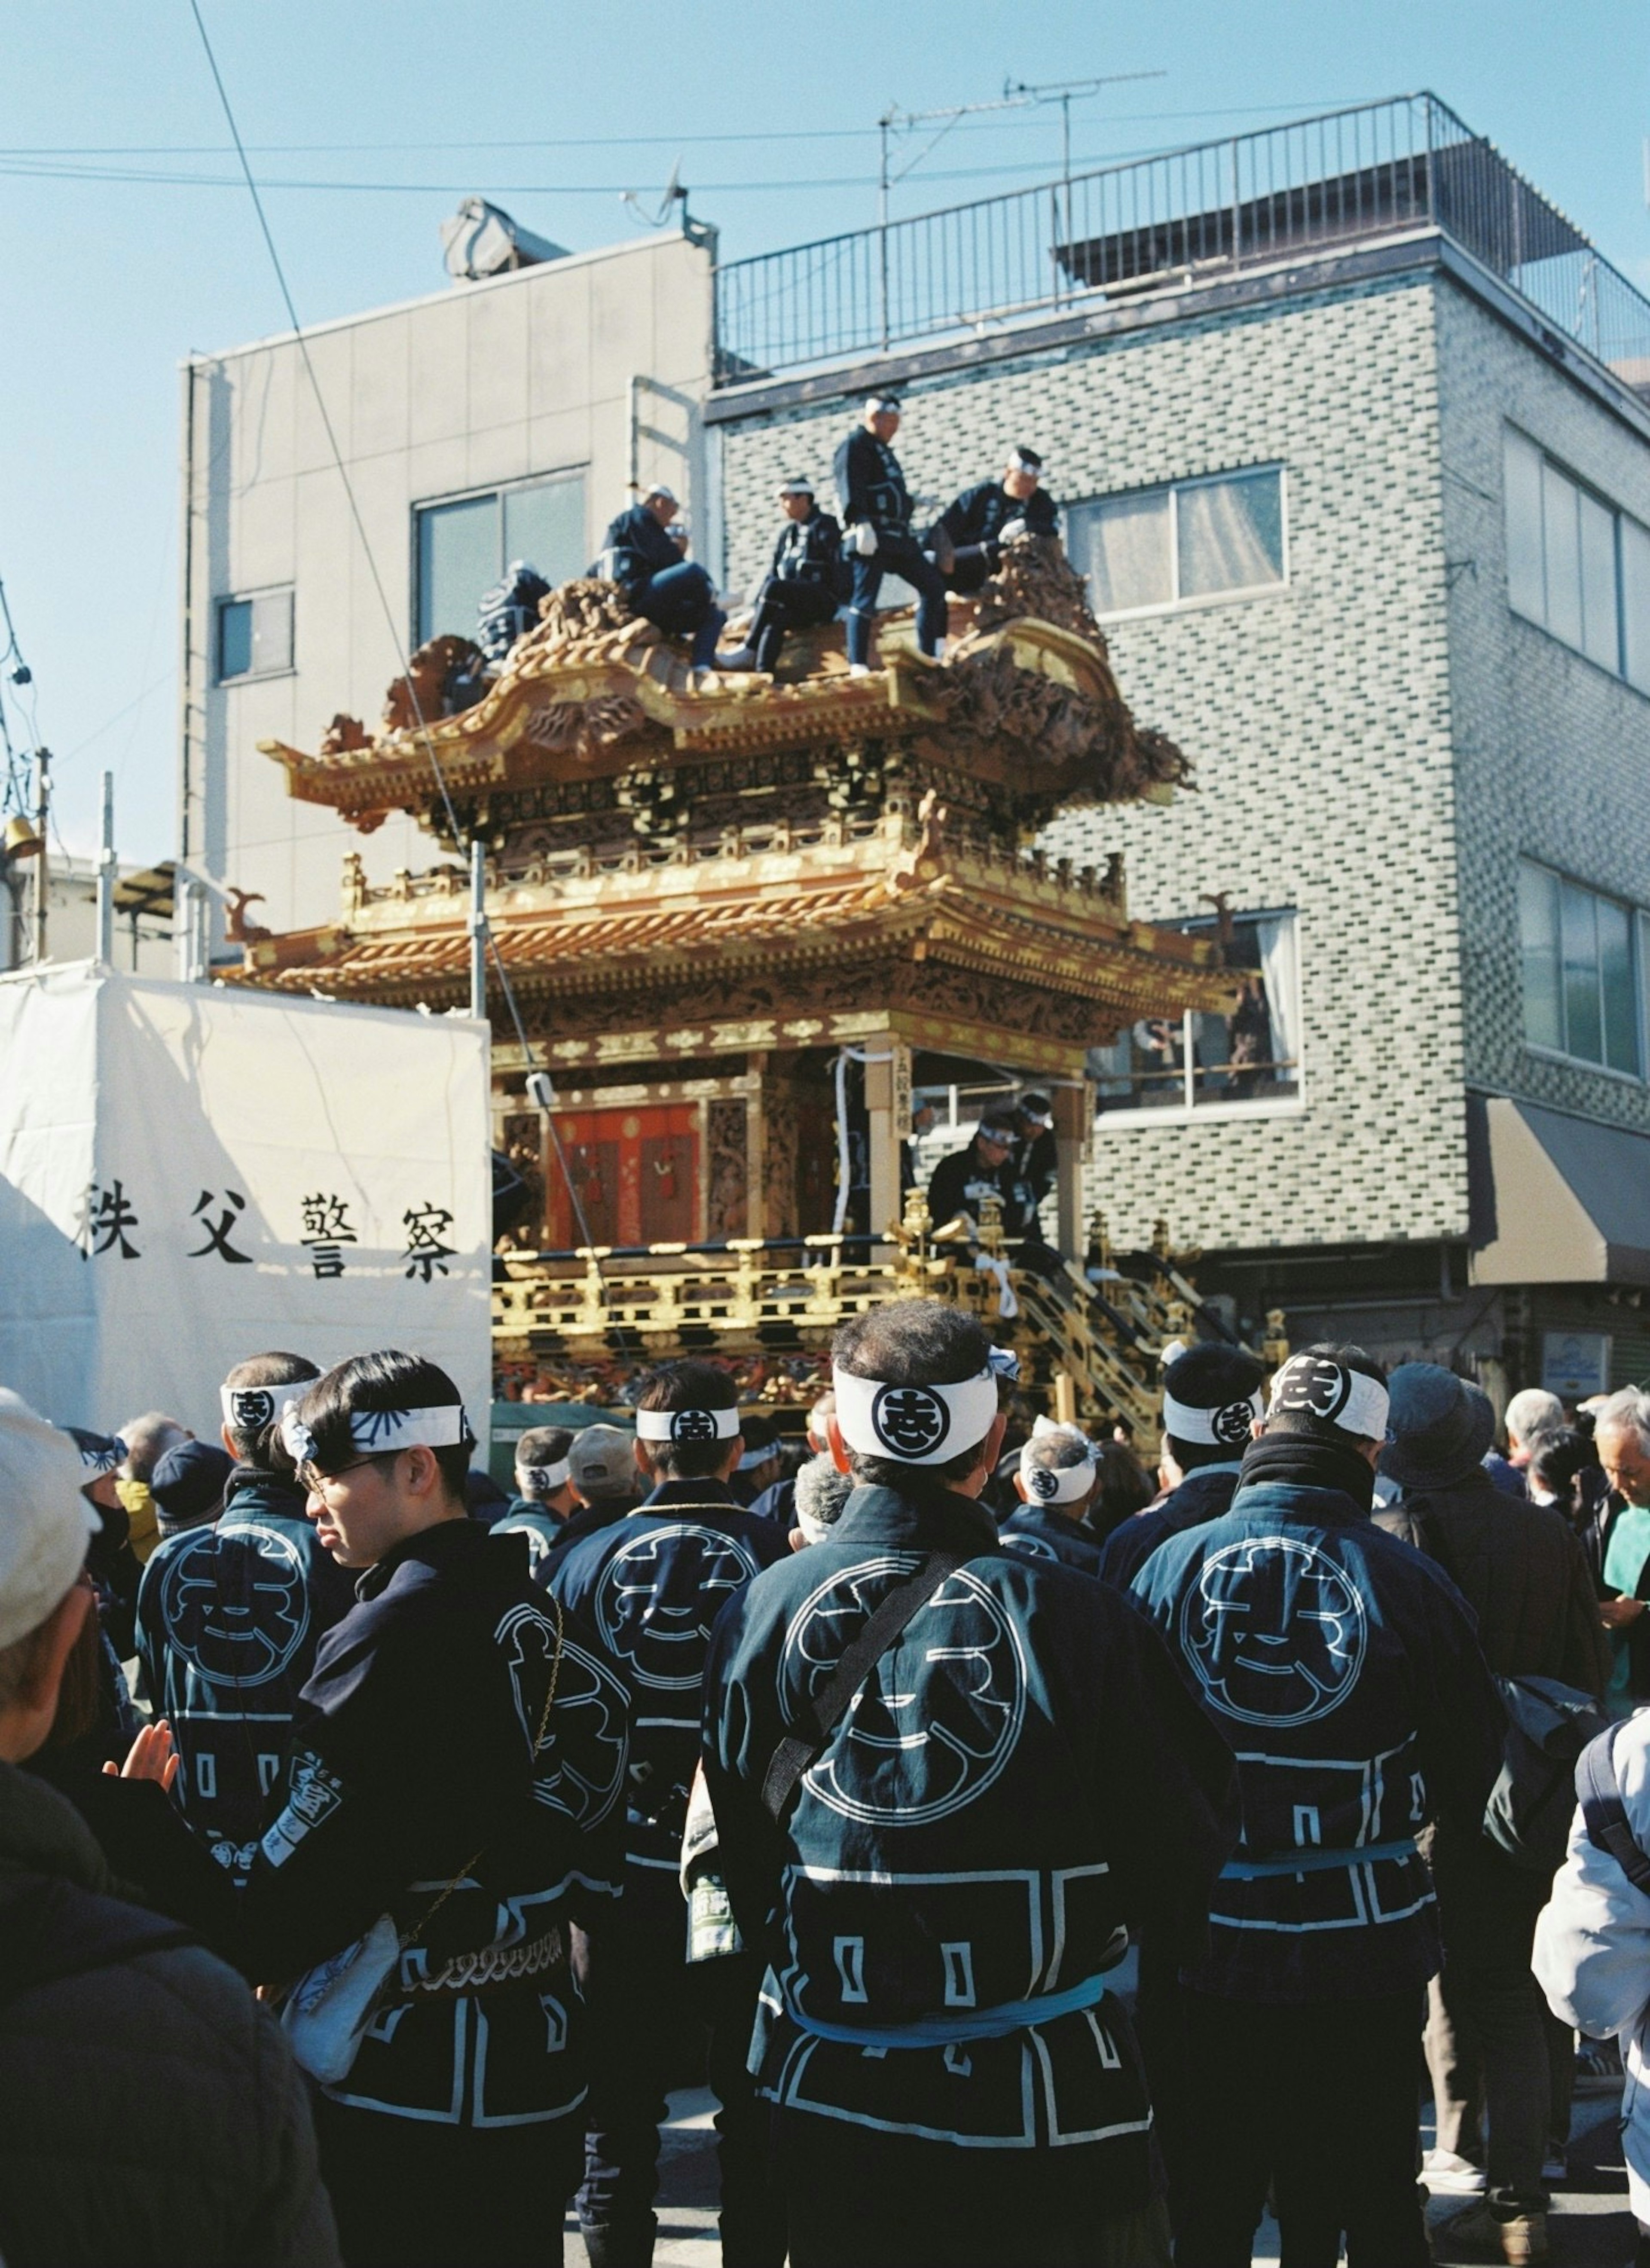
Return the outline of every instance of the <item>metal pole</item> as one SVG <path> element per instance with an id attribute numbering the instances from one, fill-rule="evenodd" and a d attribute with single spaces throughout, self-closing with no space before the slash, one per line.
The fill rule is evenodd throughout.
<path id="1" fill-rule="evenodd" d="M 880 343 L 885 352 L 889 343 L 888 240 L 889 184 L 888 169 L 888 138 L 892 114 L 885 114 L 880 118 L 880 153 L 879 202 L 880 319 Z"/>
<path id="2" fill-rule="evenodd" d="M 480 836 L 475 836 L 471 843 L 471 903 L 469 923 L 470 951 L 470 1017 L 484 1021 L 487 1014 L 486 999 L 487 932 L 485 907 L 485 850 Z"/>
<path id="3" fill-rule="evenodd" d="M 36 774 L 37 793 L 36 829 L 39 838 L 36 871 L 35 930 L 35 962 L 44 963 L 48 956 L 48 836 L 49 805 L 49 750 L 42 746 L 36 751 Z"/>
<path id="4" fill-rule="evenodd" d="M 114 774 L 107 770 L 102 775 L 102 835 L 97 880 L 97 959 L 105 965 L 113 965 L 114 910 L 114 891 L 116 874 L 114 822 Z"/>

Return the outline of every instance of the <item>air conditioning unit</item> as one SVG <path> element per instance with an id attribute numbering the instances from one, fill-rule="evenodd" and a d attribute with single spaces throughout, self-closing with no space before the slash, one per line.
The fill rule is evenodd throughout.
<path id="1" fill-rule="evenodd" d="M 454 281 L 479 280 L 568 256 L 566 248 L 522 228 L 509 214 L 476 195 L 463 199 L 455 216 L 440 225 L 446 270 Z"/>

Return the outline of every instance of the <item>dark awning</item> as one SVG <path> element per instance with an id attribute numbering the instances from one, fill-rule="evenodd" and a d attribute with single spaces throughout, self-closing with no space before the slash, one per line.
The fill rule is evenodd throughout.
<path id="1" fill-rule="evenodd" d="M 1470 1185 L 1472 1223 L 1471 1279 L 1480 1284 L 1608 1282 L 1632 1285 L 1650 1284 L 1650 1136 L 1506 1098 L 1469 1098 Z"/>

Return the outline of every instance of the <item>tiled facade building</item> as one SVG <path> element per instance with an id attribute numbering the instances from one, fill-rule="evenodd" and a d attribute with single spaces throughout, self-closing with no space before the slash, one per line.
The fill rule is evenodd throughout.
<path id="1" fill-rule="evenodd" d="M 1137 1028 L 1094 1062 L 1100 1102 L 1091 1189 L 1118 1245 L 1142 1243 L 1161 1216 L 1238 1322 L 1284 1305 L 1293 1329 L 1477 1366 L 1490 1385 L 1614 1383 L 1650 1373 L 1650 836 L 1640 814 L 1650 756 L 1650 310 L 1533 189 L 1430 100 L 1197 151 L 1124 201 L 1112 175 L 1072 186 L 1020 293 L 994 273 L 979 286 L 1006 315 L 962 320 L 920 282 L 962 237 L 942 215 L 895 244 L 897 284 L 875 232 L 708 274 L 718 348 L 703 392 L 700 521 L 721 531 L 724 587 L 742 591 L 766 560 L 777 478 L 807 473 L 828 487 L 832 452 L 866 391 L 899 387 L 906 412 L 898 447 L 910 484 L 938 507 L 1024 442 L 1041 450 L 1131 704 L 1192 754 L 1197 785 L 1171 807 L 1070 812 L 1046 844 L 1086 864 L 1122 849 L 1133 910 L 1151 920 L 1226 922 L 1229 959 L 1258 973 L 1235 1017 Z"/>

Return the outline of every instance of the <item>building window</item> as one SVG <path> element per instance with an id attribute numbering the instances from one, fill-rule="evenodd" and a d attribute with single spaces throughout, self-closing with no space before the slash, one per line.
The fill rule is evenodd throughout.
<path id="1" fill-rule="evenodd" d="M 1632 909 L 1570 881 L 1527 860 L 1520 867 L 1519 902 L 1525 1037 L 1530 1044 L 1623 1073 L 1638 1076 L 1643 1062 L 1637 961 L 1640 949 Z"/>
<path id="2" fill-rule="evenodd" d="M 1650 531 L 1581 484 L 1520 433 L 1506 429 L 1505 454 L 1508 593 L 1511 608 L 1610 673 L 1650 693 Z"/>
<path id="3" fill-rule="evenodd" d="M 217 617 L 217 675 L 219 682 L 289 673 L 293 667 L 293 593 L 290 586 L 242 597 L 227 598 L 218 601 Z"/>
<path id="4" fill-rule="evenodd" d="M 1234 916 L 1223 925 L 1201 918 L 1161 924 L 1195 934 L 1220 934 L 1226 965 L 1241 974 L 1241 995 L 1231 1016 L 1197 1012 L 1138 1022 L 1107 1048 L 1091 1051 L 1089 1064 L 1102 1113 L 1200 1112 L 1218 1107 L 1245 1110 L 1296 1103 L 1300 1096 L 1300 998 L 1296 915 L 1287 910 Z"/>
<path id="5" fill-rule="evenodd" d="M 474 636 L 481 598 L 513 561 L 526 560 L 553 586 L 581 574 L 587 562 L 584 472 L 579 470 L 415 507 L 416 575 L 416 643 L 444 634 Z"/>
<path id="6" fill-rule="evenodd" d="M 1088 576 L 1094 610 L 1105 617 L 1274 587 L 1287 579 L 1282 469 L 1271 468 L 1169 485 L 1072 505 L 1067 510 L 1067 547 L 1073 563 Z"/>

